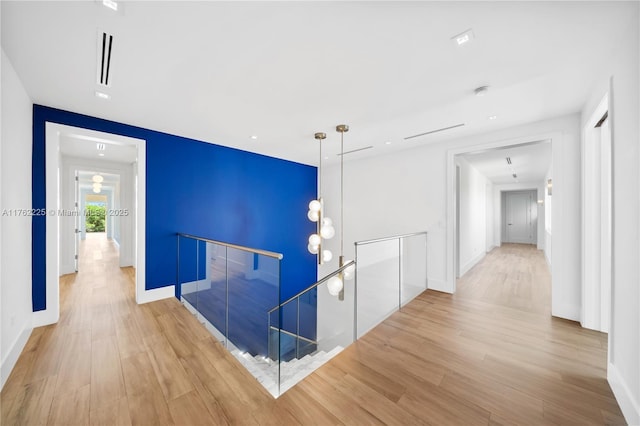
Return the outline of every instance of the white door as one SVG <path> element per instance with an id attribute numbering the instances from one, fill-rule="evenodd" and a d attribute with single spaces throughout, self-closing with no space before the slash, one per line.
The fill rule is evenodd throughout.
<path id="1" fill-rule="evenodd" d="M 516 243 L 533 244 L 535 240 L 533 234 L 532 205 L 533 200 L 531 192 L 508 192 L 506 195 L 506 242 L 511 243 Z"/>

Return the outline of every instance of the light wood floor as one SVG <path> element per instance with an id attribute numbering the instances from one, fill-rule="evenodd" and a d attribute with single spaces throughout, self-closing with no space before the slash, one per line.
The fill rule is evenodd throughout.
<path id="1" fill-rule="evenodd" d="M 427 291 L 284 395 L 275 401 L 174 298 L 139 306 L 134 303 L 131 270 L 116 268 L 113 246 L 91 240 L 84 248 L 89 260 L 78 274 L 62 278 L 62 315 L 59 324 L 35 329 L 1 395 L 2 425 L 75 424 L 203 425 L 208 424 L 360 424 L 498 425 L 503 424 L 624 424 L 621 412 L 606 381 L 606 335 L 586 330 L 574 323 L 549 317 L 549 275 L 542 255 L 531 247 L 511 245 L 493 251 L 459 282 L 456 296 Z"/>

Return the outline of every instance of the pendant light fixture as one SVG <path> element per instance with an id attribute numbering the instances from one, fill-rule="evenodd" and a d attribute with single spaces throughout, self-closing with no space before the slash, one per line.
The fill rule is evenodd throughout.
<path id="1" fill-rule="evenodd" d="M 344 256 L 344 133 L 349 131 L 349 126 L 345 124 L 336 125 L 336 131 L 341 134 L 340 157 L 340 241 L 340 246 L 339 267 L 342 267 L 346 264 Z M 349 267 L 339 274 L 333 277 L 328 281 L 327 286 L 329 293 L 334 296 L 337 296 L 339 300 L 344 301 L 344 279 L 348 280 L 353 278 L 353 267 Z"/>
<path id="2" fill-rule="evenodd" d="M 335 234 L 335 230 L 332 223 L 332 220 L 324 215 L 324 206 L 322 196 L 322 141 L 327 138 L 325 133 L 319 132 L 314 135 L 319 144 L 318 188 L 318 199 L 312 200 L 309 204 L 309 210 L 307 216 L 312 222 L 316 222 L 316 232 L 309 237 L 308 242 L 308 251 L 313 254 L 317 254 L 318 263 L 320 265 L 331 260 L 333 256 L 331 251 L 327 249 L 323 249 L 323 239 L 331 239 Z"/>

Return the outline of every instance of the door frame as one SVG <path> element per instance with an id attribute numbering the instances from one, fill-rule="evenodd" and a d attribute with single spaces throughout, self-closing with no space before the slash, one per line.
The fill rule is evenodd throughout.
<path id="1" fill-rule="evenodd" d="M 563 132 L 557 131 L 491 142 L 477 145 L 470 147 L 454 148 L 447 151 L 446 175 L 446 210 L 447 214 L 446 221 L 446 270 L 444 286 L 438 290 L 455 294 L 456 286 L 455 255 L 457 248 L 456 243 L 458 230 L 455 219 L 456 209 L 456 156 L 485 150 L 537 143 L 546 140 L 550 140 L 552 145 L 552 158 L 559 154 L 563 138 Z M 561 268 L 553 267 L 552 272 L 552 295 L 554 283 L 558 282 L 562 273 Z M 554 184 L 556 197 L 561 196 L 564 179 L 555 179 Z M 553 244 L 561 243 L 554 239 Z"/>
<path id="2" fill-rule="evenodd" d="M 58 212 L 60 208 L 60 184 L 62 161 L 60 150 L 60 136 L 63 132 L 82 136 L 91 140 L 101 140 L 135 146 L 137 151 L 137 161 L 134 165 L 133 170 L 134 200 L 135 216 L 133 221 L 135 228 L 136 301 L 142 303 L 156 299 L 158 295 L 150 293 L 155 291 L 145 289 L 145 261 L 146 175 L 146 140 L 55 123 L 47 121 L 45 128 L 45 153 L 46 227 L 45 243 L 46 247 L 46 309 L 33 312 L 33 326 L 37 327 L 56 323 L 59 319 L 60 309 L 59 278 L 60 274 L 59 263 L 59 244 L 60 230 Z M 170 287 L 171 293 L 174 287 Z"/>

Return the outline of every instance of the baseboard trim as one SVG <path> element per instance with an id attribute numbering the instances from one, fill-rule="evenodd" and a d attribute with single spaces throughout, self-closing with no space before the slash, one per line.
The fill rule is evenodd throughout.
<path id="1" fill-rule="evenodd" d="M 476 257 L 472 259 L 464 265 L 461 269 L 460 277 L 464 276 L 467 272 L 471 269 L 479 262 L 483 259 L 486 254 L 486 252 L 480 252 Z"/>
<path id="2" fill-rule="evenodd" d="M 581 307 L 572 305 L 560 305 L 554 304 L 552 299 L 552 316 L 578 322 L 580 322 L 581 318 Z"/>
<path id="3" fill-rule="evenodd" d="M 447 293 L 451 294 L 452 292 L 450 290 L 446 280 L 440 280 L 436 279 L 428 278 L 428 284 L 427 288 L 430 290 L 433 290 Z"/>
<path id="4" fill-rule="evenodd" d="M 54 324 L 58 322 L 59 318 L 59 306 L 56 306 L 42 310 L 33 312 L 32 321 L 32 327 L 34 328 Z"/>
<path id="5" fill-rule="evenodd" d="M 7 354 L 0 367 L 0 390 L 3 388 L 18 359 L 30 336 L 33 328 L 27 325 L 17 337 Z"/>
<path id="6" fill-rule="evenodd" d="M 170 285 L 168 286 L 162 287 L 155 289 L 146 290 L 140 294 L 137 298 L 136 302 L 139 304 L 143 304 L 152 302 L 173 297 L 175 297 L 175 285 Z"/>
<path id="7" fill-rule="evenodd" d="M 608 363 L 607 375 L 607 379 L 628 425 L 636 425 L 640 424 L 640 401 L 633 401 L 633 397 L 626 382 L 615 365 Z"/>

